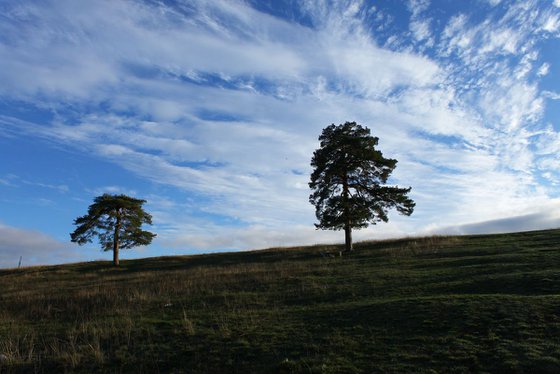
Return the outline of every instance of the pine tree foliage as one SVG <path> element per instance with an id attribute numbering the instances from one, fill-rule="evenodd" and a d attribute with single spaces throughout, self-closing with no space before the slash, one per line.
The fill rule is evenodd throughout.
<path id="1" fill-rule="evenodd" d="M 319 222 L 315 226 L 319 229 L 346 230 L 346 250 L 352 250 L 351 233 L 352 228 L 363 228 L 381 221 L 388 222 L 388 210 L 395 209 L 403 215 L 412 215 L 415 204 L 408 196 L 411 188 L 401 188 L 397 186 L 385 186 L 398 161 L 386 158 L 376 148 L 379 138 L 371 136 L 369 129 L 353 122 L 347 122 L 337 126 L 333 124 L 324 129 L 319 138 L 320 146 L 314 153 L 311 163 L 313 170 L 309 185 L 313 192 L 308 199 L 316 207 L 316 216 Z"/>
<path id="2" fill-rule="evenodd" d="M 124 195 L 115 195 L 105 194 L 95 198 L 94 203 L 89 206 L 87 214 L 74 220 L 74 223 L 77 227 L 71 235 L 71 241 L 82 245 L 92 241 L 94 237 L 97 237 L 104 251 L 114 250 L 114 263 L 118 266 L 118 253 L 119 249 L 125 249 L 143 245 L 147 245 L 151 243 L 156 234 L 141 229 L 142 224 L 152 224 L 152 219 L 151 215 L 145 212 L 142 207 L 146 200 L 137 199 Z"/>

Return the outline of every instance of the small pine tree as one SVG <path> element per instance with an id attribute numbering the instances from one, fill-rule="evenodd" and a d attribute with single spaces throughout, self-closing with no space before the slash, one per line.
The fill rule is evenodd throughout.
<path id="1" fill-rule="evenodd" d="M 113 262 L 115 266 L 119 266 L 119 250 L 130 248 L 141 245 L 148 245 L 156 235 L 150 232 L 141 229 L 142 224 L 152 224 L 152 216 L 145 212 L 142 207 L 146 200 L 137 199 L 124 195 L 115 195 L 105 194 L 95 198 L 93 203 L 89 207 L 87 214 L 74 220 L 74 224 L 78 226 L 71 235 L 71 241 L 82 245 L 92 241 L 93 237 L 97 236 L 104 251 L 113 250 Z"/>
<path id="2" fill-rule="evenodd" d="M 313 192 L 308 199 L 316 207 L 316 216 L 319 221 L 315 226 L 319 229 L 345 230 L 345 251 L 352 251 L 352 228 L 365 228 L 370 223 L 375 224 L 380 221 L 388 222 L 388 210 L 395 208 L 400 214 L 411 215 L 416 204 L 407 196 L 411 188 L 400 188 L 396 186 L 385 186 L 390 175 L 396 166 L 398 160 L 385 158 L 382 153 L 374 148 L 378 145 L 378 138 L 370 135 L 370 130 L 353 122 L 347 122 L 337 126 L 333 124 L 325 128 L 319 138 L 320 146 L 314 153 L 311 162 L 313 169 L 309 185 Z"/>

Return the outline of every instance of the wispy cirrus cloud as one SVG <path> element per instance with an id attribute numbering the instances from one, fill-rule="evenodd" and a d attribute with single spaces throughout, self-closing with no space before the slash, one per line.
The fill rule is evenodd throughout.
<path id="1" fill-rule="evenodd" d="M 432 36 L 431 25 L 432 20 L 423 14 L 430 6 L 430 0 L 410 0 L 408 3 L 408 8 L 412 14 L 409 28 L 414 39 L 419 42 L 423 42 L 425 47 L 432 47 L 434 43 L 434 40 Z"/>

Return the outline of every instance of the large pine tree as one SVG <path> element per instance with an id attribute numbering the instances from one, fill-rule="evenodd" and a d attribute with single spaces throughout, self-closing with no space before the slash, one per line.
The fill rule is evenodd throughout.
<path id="1" fill-rule="evenodd" d="M 156 235 L 150 232 L 141 229 L 142 224 L 152 224 L 152 216 L 145 212 L 142 207 L 146 200 L 137 199 L 124 195 L 115 195 L 105 194 L 95 198 L 94 203 L 89 206 L 88 214 L 74 220 L 74 224 L 78 226 L 71 235 L 71 241 L 81 245 L 92 241 L 93 237 L 97 236 L 104 251 L 113 250 L 113 262 L 115 266 L 119 266 L 119 250 L 142 245 L 148 245 Z"/>
<path id="2" fill-rule="evenodd" d="M 398 160 L 385 158 L 377 148 L 378 138 L 371 136 L 369 129 L 353 122 L 347 122 L 337 126 L 333 124 L 325 128 L 319 138 L 320 146 L 313 154 L 311 165 L 314 169 L 309 186 L 313 191 L 309 199 L 316 209 L 316 216 L 319 221 L 315 226 L 319 229 L 345 230 L 345 251 L 352 251 L 352 228 L 365 228 L 370 223 L 375 224 L 380 221 L 388 222 L 388 211 L 394 207 L 400 214 L 412 215 L 415 204 L 407 195 L 412 189 L 385 185 L 390 175 L 396 166 Z"/>

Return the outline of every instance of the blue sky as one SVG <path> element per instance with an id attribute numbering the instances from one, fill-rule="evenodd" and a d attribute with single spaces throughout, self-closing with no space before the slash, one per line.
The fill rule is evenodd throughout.
<path id="1" fill-rule="evenodd" d="M 560 87 L 560 0 L 509 0 L 261 1 L 9 1 L 0 2 L 0 184 L 0 267 L 16 267 L 21 255 L 26 265 L 109 259 L 112 254 L 101 252 L 96 243 L 81 248 L 68 242 L 75 217 L 85 214 L 94 197 L 104 193 L 123 193 L 148 200 L 146 210 L 153 214 L 157 237 L 152 246 L 125 251 L 124 258 L 234 250 L 343 241 L 341 232 L 315 231 L 314 207 L 308 203 L 310 160 L 323 127 L 353 120 L 370 127 L 385 155 L 400 160 L 391 183 L 413 187 L 411 196 L 418 204 L 411 218 L 392 214 L 389 222 L 355 232 L 356 240 L 419 235 L 516 231 L 560 226 Z"/>

